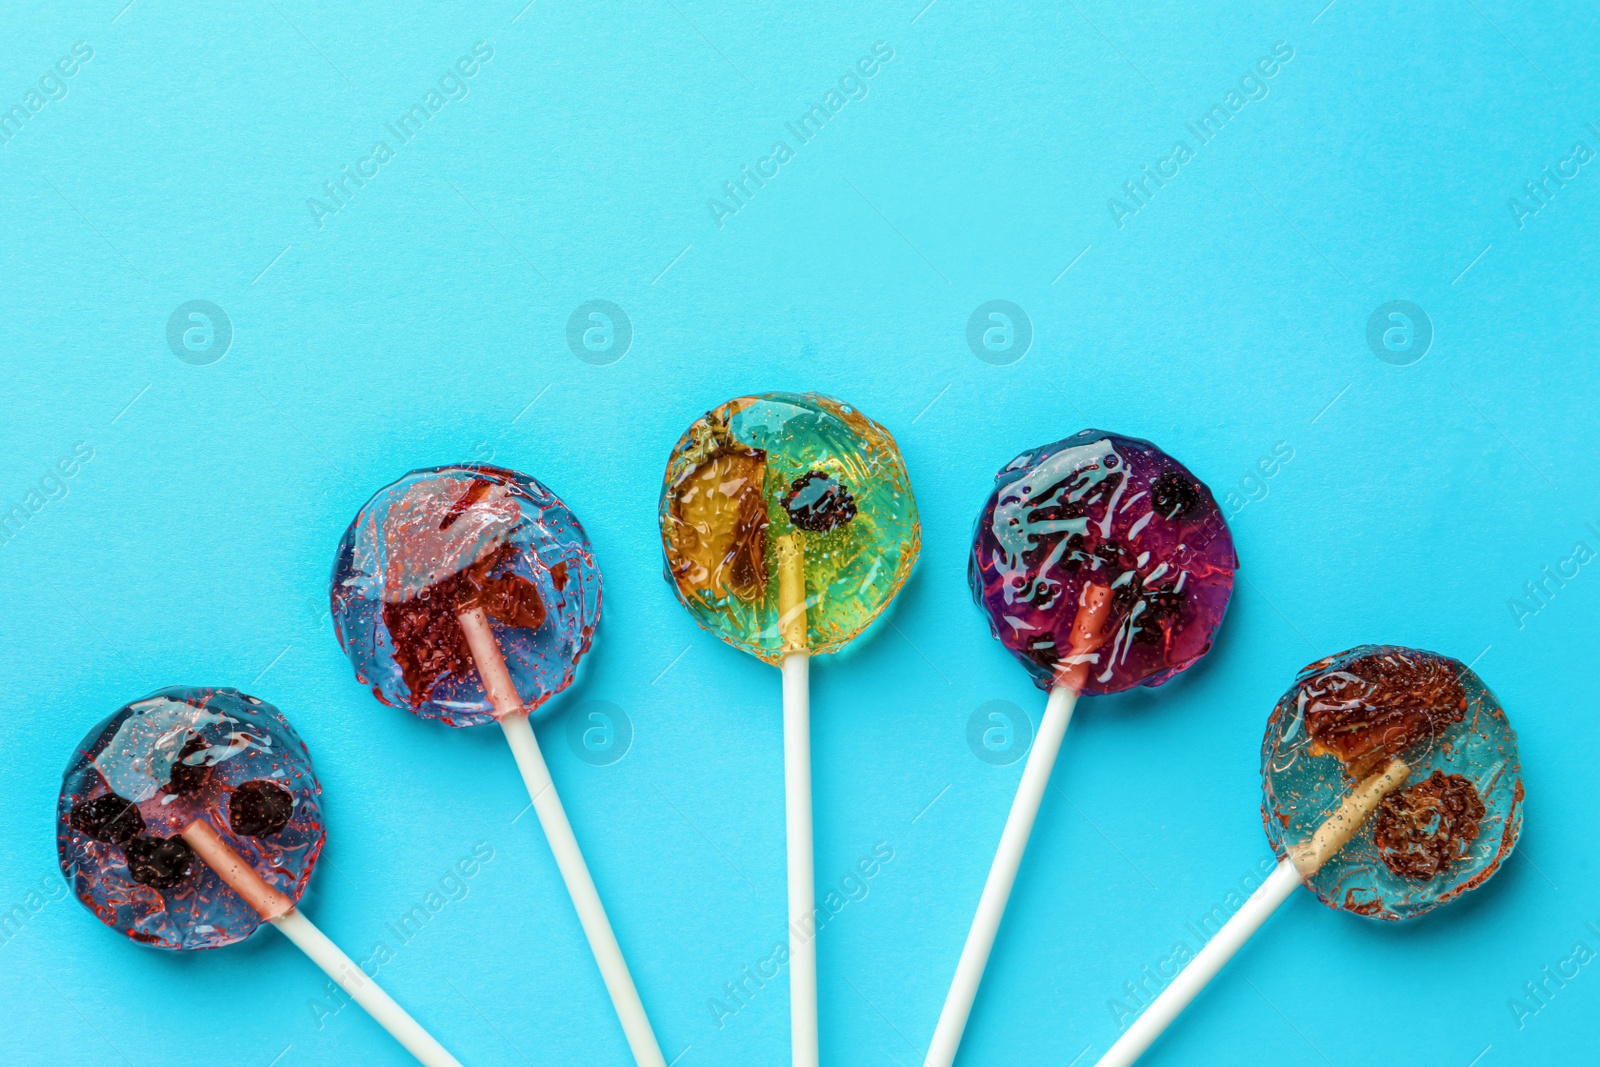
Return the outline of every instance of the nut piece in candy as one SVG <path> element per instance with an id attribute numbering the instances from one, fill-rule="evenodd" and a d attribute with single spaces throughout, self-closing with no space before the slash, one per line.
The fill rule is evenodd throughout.
<path id="1" fill-rule="evenodd" d="M 1429 880 L 1444 871 L 1454 861 L 1465 857 L 1476 837 L 1486 812 L 1485 804 L 1469 778 L 1436 770 L 1419 784 L 1384 797 L 1374 825 L 1374 839 L 1380 859 L 1393 873 L 1422 881 Z"/>

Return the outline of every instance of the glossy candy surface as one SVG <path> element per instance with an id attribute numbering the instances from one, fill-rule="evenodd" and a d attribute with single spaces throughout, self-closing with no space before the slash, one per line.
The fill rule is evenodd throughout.
<path id="1" fill-rule="evenodd" d="M 975 600 L 989 618 L 992 633 L 1032 674 L 1040 688 L 1049 689 L 1066 666 L 1074 623 L 1090 586 L 1109 591 L 1110 605 L 1079 692 L 1088 695 L 1113 693 L 1139 685 L 1159 685 L 1193 664 L 1210 648 L 1229 601 L 1238 564 L 1229 530 L 1209 489 L 1178 462 L 1147 441 L 1087 429 L 1067 439 L 1024 452 L 997 473 L 995 487 L 977 520 L 969 562 L 969 581 Z"/>
<path id="2" fill-rule="evenodd" d="M 522 473 L 488 466 L 453 466 L 414 471 L 379 492 L 358 512 L 341 541 L 332 577 L 330 597 L 336 633 L 358 676 L 380 700 L 459 727 L 488 723 L 495 718 L 459 624 L 458 613 L 476 606 L 486 613 L 519 695 L 530 711 L 572 683 L 580 657 L 589 649 L 600 612 L 601 579 L 588 538 L 572 512 L 546 487 Z"/>
<path id="3" fill-rule="evenodd" d="M 787 649 L 779 628 L 778 539 L 803 544 L 806 603 L 806 647 L 814 654 L 837 651 L 876 619 L 907 579 L 920 550 L 920 524 L 904 462 L 890 433 L 849 405 L 817 394 L 773 393 L 734 399 L 697 420 L 674 448 L 668 464 L 659 511 L 668 580 L 698 622 L 724 640 L 776 665 Z"/>
<path id="4" fill-rule="evenodd" d="M 202 862 L 179 835 L 192 821 L 204 820 L 271 886 L 296 901 L 304 890 L 324 841 L 319 786 L 305 745 L 276 707 L 234 690 L 173 687 L 122 707 L 91 730 L 75 751 L 65 773 L 58 803 L 57 838 L 60 867 L 77 897 L 106 924 L 137 941 L 166 949 L 214 948 L 247 938 L 262 921 L 257 911 Z"/>
<path id="5" fill-rule="evenodd" d="M 1402 787 L 1385 797 L 1374 816 L 1307 882 L 1325 904 L 1373 917 L 1395 920 L 1416 917 L 1487 881 L 1511 852 L 1521 828 L 1523 790 L 1515 736 L 1498 701 L 1474 672 L 1453 658 L 1397 646 L 1357 646 L 1306 667 L 1272 712 L 1262 750 L 1263 820 L 1276 854 L 1310 836 L 1356 783 L 1399 757 L 1411 770 Z"/>

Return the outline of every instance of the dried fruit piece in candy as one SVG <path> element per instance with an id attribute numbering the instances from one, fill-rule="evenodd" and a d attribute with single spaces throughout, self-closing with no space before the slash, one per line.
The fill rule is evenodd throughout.
<path id="1" fill-rule="evenodd" d="M 383 521 L 383 535 L 386 551 L 384 599 L 390 601 L 408 600 L 476 563 L 506 544 L 521 519 L 521 512 L 509 489 L 486 478 L 475 478 L 463 485 L 461 480 L 442 478 L 417 481 L 388 509 Z"/>
<path id="2" fill-rule="evenodd" d="M 127 843 L 124 848 L 129 875 L 134 882 L 163 890 L 176 888 L 188 879 L 193 869 L 195 857 L 192 848 L 181 838 L 138 837 Z"/>
<path id="3" fill-rule="evenodd" d="M 263 780 L 252 780 L 241 784 L 235 788 L 229 799 L 229 823 L 235 833 L 253 837 L 267 836 L 279 833 L 292 819 L 294 808 L 294 797 L 290 792 L 274 782 Z"/>
<path id="4" fill-rule="evenodd" d="M 1313 673 L 1302 679 L 1297 689 L 1314 755 L 1329 753 L 1342 760 L 1352 778 L 1361 779 L 1419 741 L 1439 736 L 1449 725 L 1461 721 L 1468 703 L 1452 660 L 1429 653 L 1389 648 L 1350 660 L 1324 661 L 1326 669 L 1309 668 Z"/>
<path id="5" fill-rule="evenodd" d="M 496 640 L 523 706 L 531 711 L 573 682 L 580 659 L 590 646 L 600 609 L 600 578 L 586 534 L 566 505 L 541 483 L 516 471 L 473 464 L 413 471 L 377 492 L 358 512 L 341 540 L 330 587 L 330 600 L 337 638 L 361 681 L 382 701 L 458 727 L 493 722 L 496 716 L 474 664 L 457 616 L 468 609 L 482 610 L 495 624 Z"/>
<path id="6" fill-rule="evenodd" d="M 1425 781 L 1385 797 L 1375 819 L 1374 838 L 1380 859 L 1394 873 L 1422 881 L 1436 877 L 1453 862 L 1464 858 L 1477 835 L 1487 809 L 1469 778 L 1436 770 Z"/>
<path id="7" fill-rule="evenodd" d="M 145 824 L 136 805 L 109 791 L 91 801 L 73 806 L 70 815 L 70 823 L 73 828 L 103 844 L 125 844 L 143 832 Z"/>
<path id="8" fill-rule="evenodd" d="M 458 619 L 459 612 L 475 607 L 482 608 L 489 616 L 508 626 L 536 629 L 543 625 L 547 611 L 535 585 L 514 572 L 491 576 L 492 572 L 511 561 L 516 549 L 506 543 L 464 569 L 423 588 L 414 598 L 384 602 L 383 619 L 394 643 L 394 658 L 400 667 L 415 708 L 429 698 L 436 682 L 447 673 L 461 678 L 475 677 L 476 669 Z"/>
<path id="9" fill-rule="evenodd" d="M 1386 795 L 1371 816 L 1305 882 L 1325 905 L 1388 921 L 1415 918 L 1485 883 L 1501 866 L 1520 836 L 1524 793 L 1515 734 L 1495 696 L 1466 664 L 1436 653 L 1402 647 L 1364 645 L 1304 667 L 1272 711 L 1262 748 L 1263 826 L 1275 853 L 1282 859 L 1307 841 L 1363 780 L 1351 768 L 1386 767 L 1397 758 L 1410 768 L 1406 787 Z"/>
<path id="10" fill-rule="evenodd" d="M 262 922 L 260 912 L 205 863 L 182 834 L 202 823 L 276 891 L 294 900 L 302 894 L 323 842 L 318 785 L 303 743 L 274 707 L 233 689 L 170 688 L 123 706 L 93 728 L 79 744 L 63 776 L 56 826 L 60 866 L 73 892 L 100 921 L 140 943 L 168 949 L 205 949 L 247 938 Z"/>
<path id="11" fill-rule="evenodd" d="M 685 594 L 705 593 L 719 597 L 728 593 L 750 602 L 765 595 L 768 578 L 766 559 L 768 518 L 764 499 L 766 452 L 734 441 L 724 421 L 711 420 L 701 426 L 685 470 L 668 489 L 668 519 L 665 530 L 669 570 Z"/>

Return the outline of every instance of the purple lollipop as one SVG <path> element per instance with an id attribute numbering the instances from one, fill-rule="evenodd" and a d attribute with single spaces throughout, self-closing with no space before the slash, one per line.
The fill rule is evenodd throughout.
<path id="1" fill-rule="evenodd" d="M 951 1067 L 1014 880 L 1078 696 L 1112 694 L 1140 685 L 1157 686 L 1189 667 L 1208 651 L 1227 607 L 1238 562 L 1227 525 L 1210 490 L 1177 461 L 1147 441 L 1087 429 L 1061 441 L 1021 453 L 997 474 L 995 487 L 978 518 L 969 563 L 969 581 L 995 635 L 1050 696 L 925 1061 L 925 1067 Z"/>
<path id="2" fill-rule="evenodd" d="M 995 488 L 977 521 L 968 575 L 975 600 L 988 616 L 994 636 L 1021 661 L 1042 689 L 1051 689 L 1062 670 L 1078 608 L 1091 586 L 1109 591 L 1110 606 L 1100 641 L 1077 688 L 1084 695 L 1104 695 L 1142 685 L 1157 686 L 1193 664 L 1208 650 L 1228 604 L 1238 563 L 1227 526 L 1209 489 L 1177 461 L 1146 441 L 1087 429 L 1067 439 L 1021 454 L 997 474 Z"/>
<path id="3" fill-rule="evenodd" d="M 213 949 L 245 939 L 266 920 L 283 932 L 427 1067 L 461 1066 L 296 908 L 325 840 L 319 786 L 305 745 L 276 707 L 232 689 L 172 687 L 122 707 L 91 730 L 77 748 L 65 772 L 58 804 L 57 839 L 61 869 L 77 897 L 106 925 L 145 945 L 174 950 Z"/>

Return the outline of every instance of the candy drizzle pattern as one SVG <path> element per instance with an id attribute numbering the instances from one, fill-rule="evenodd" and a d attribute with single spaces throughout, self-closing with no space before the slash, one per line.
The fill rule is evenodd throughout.
<path id="1" fill-rule="evenodd" d="M 1148 442 L 1090 430 L 1020 455 L 997 474 L 996 488 L 978 520 L 968 571 L 974 598 L 989 616 L 993 634 L 1026 665 L 1042 689 L 1051 687 L 1064 665 L 1072 627 L 1085 590 L 1093 584 L 1111 592 L 1111 612 L 1082 692 L 1089 694 L 1116 692 L 1136 685 L 1157 685 L 1186 668 L 1207 651 L 1229 601 L 1237 561 L 1225 523 L 1209 491 L 1182 466 Z"/>
<path id="2" fill-rule="evenodd" d="M 270 886 L 296 900 L 304 890 L 324 841 L 319 786 L 303 743 L 275 708 L 232 689 L 167 688 L 117 710 L 86 736 L 65 773 L 58 805 L 57 838 L 61 869 L 79 899 L 105 923 L 139 942 L 170 949 L 213 948 L 246 938 L 261 922 L 260 914 L 203 864 L 179 835 L 190 822 L 204 819 Z"/>

